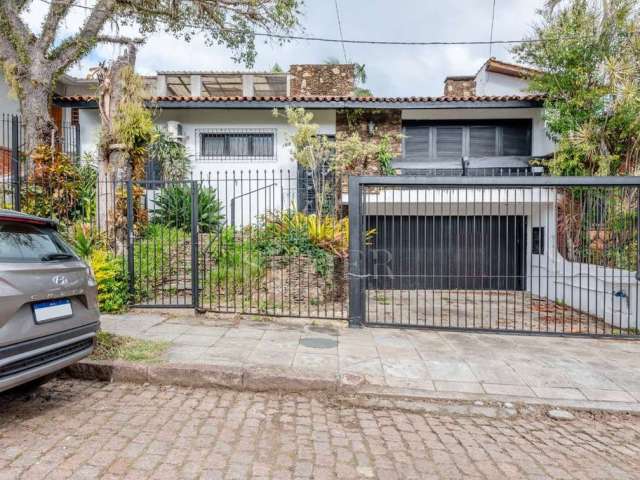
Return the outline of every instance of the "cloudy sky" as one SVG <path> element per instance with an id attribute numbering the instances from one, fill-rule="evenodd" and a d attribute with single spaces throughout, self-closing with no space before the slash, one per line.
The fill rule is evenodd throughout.
<path id="1" fill-rule="evenodd" d="M 433 41 L 488 40 L 490 32 L 492 0 L 338 0 L 344 35 L 348 39 L 415 41 Z M 473 74 L 489 56 L 489 46 L 388 46 L 346 45 L 349 60 L 365 64 L 368 77 L 367 87 L 376 95 L 389 96 L 422 95 L 441 95 L 443 87 L 442 82 L 446 75 Z M 176 40 L 166 34 L 157 34 L 150 37 L 139 53 L 137 69 L 142 73 L 149 74 L 159 70 L 246 70 L 244 66 L 233 62 L 229 51 L 219 46 L 211 47 L 206 45 L 202 38 L 195 38 L 189 43 Z M 293 63 L 321 63 L 328 57 L 344 58 L 340 44 L 297 41 L 281 46 L 259 40 L 255 70 L 269 70 L 276 62 L 284 68 Z M 545 0 L 496 0 L 494 40 L 520 39 L 527 34 L 536 21 L 536 10 L 542 6 Z M 306 0 L 301 21 L 304 35 L 340 38 L 334 0 Z M 117 55 L 119 47 L 102 46 L 72 69 L 72 74 L 82 76 L 98 61 Z M 36 31 L 48 4 L 35 0 L 26 18 Z M 70 33 L 86 14 L 85 10 L 76 8 L 63 28 Z M 512 59 L 508 46 L 496 45 L 491 55 L 504 60 Z M 91 4 L 91 0 L 78 0 L 82 4 Z"/>

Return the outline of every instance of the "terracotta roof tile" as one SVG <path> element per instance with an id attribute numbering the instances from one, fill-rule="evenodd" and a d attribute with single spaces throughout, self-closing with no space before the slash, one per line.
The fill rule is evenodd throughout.
<path id="1" fill-rule="evenodd" d="M 191 102 L 195 103 L 202 102 L 280 102 L 284 103 L 293 102 L 316 102 L 320 103 L 329 102 L 379 103 L 418 103 L 441 102 L 476 102 L 539 101 L 544 100 L 544 95 L 532 95 L 477 96 L 459 97 L 448 96 L 430 97 L 366 97 L 344 96 L 267 96 L 259 97 L 233 96 L 223 97 L 201 96 L 197 97 L 185 96 L 158 96 L 150 97 L 149 101 L 162 102 Z M 61 103 L 88 102 L 95 101 L 95 96 L 58 96 L 54 99 Z"/>

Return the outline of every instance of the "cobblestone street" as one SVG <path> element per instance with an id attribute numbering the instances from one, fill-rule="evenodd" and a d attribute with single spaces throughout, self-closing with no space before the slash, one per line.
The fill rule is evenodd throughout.
<path id="1" fill-rule="evenodd" d="M 532 410 L 511 418 L 500 419 L 478 416 L 413 413 L 397 408 L 384 409 L 355 406 L 351 403 L 297 395 L 256 394 L 226 391 L 55 380 L 28 397 L 15 394 L 0 395 L 0 478 L 45 478 L 213 478 L 381 478 L 387 480 L 397 478 L 517 478 L 538 479 L 549 478 L 612 479 L 637 478 L 640 465 L 640 417 L 621 415 L 578 413 L 573 421 L 556 421 L 545 416 L 543 410 Z"/>

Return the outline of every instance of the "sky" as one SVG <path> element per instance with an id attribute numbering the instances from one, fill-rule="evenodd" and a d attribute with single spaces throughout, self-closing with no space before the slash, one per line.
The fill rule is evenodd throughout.
<path id="1" fill-rule="evenodd" d="M 492 0 L 337 0 L 344 38 L 351 39 L 410 41 L 465 41 L 488 40 L 490 35 Z M 489 46 L 375 46 L 346 44 L 348 60 L 366 65 L 367 87 L 377 96 L 442 95 L 444 81 L 445 76 L 474 74 L 489 56 Z M 143 74 L 153 74 L 158 70 L 248 70 L 246 66 L 231 61 L 231 52 L 220 46 L 207 46 L 202 37 L 195 37 L 189 43 L 175 39 L 166 33 L 152 34 L 138 52 L 137 70 Z M 344 58 L 341 44 L 294 41 L 282 46 L 257 39 L 258 56 L 252 70 L 269 70 L 276 62 L 286 70 L 291 63 L 321 63 L 329 57 Z M 494 40 L 510 40 L 522 38 L 530 33 L 537 20 L 535 11 L 543 6 L 544 0 L 495 0 Z M 339 38 L 339 31 L 334 0 L 306 0 L 300 21 L 303 35 Z M 84 77 L 92 66 L 117 55 L 120 47 L 108 45 L 99 47 L 70 71 L 72 75 Z M 35 32 L 49 5 L 39 0 L 34 0 L 25 18 Z M 83 9 L 75 8 L 63 26 L 61 35 L 72 33 L 87 13 Z M 494 45 L 491 55 L 499 59 L 509 61 L 513 59 L 509 46 Z M 91 0 L 79 0 L 78 3 L 91 5 Z"/>

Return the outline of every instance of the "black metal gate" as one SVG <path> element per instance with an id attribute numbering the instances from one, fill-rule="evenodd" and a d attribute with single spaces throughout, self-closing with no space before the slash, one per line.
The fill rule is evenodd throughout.
<path id="1" fill-rule="evenodd" d="M 347 318 L 346 297 L 340 293 L 341 284 L 347 289 L 347 279 L 336 283 L 334 257 L 309 241 L 307 227 L 315 214 L 307 211 L 308 199 L 298 189 L 300 182 L 297 174 L 286 171 L 246 171 L 232 172 L 221 170 L 205 177 L 184 181 L 156 180 L 127 182 L 127 264 L 134 305 L 140 307 L 196 308 L 201 311 L 277 316 L 299 316 L 315 318 Z M 325 216 L 325 226 L 332 227 L 338 220 L 326 222 L 332 216 Z M 148 218 L 138 218 L 142 212 Z"/>
<path id="2" fill-rule="evenodd" d="M 350 324 L 358 325 L 456 329 L 504 332 L 614 336 L 636 336 L 640 334 L 639 326 L 638 225 L 640 179 L 627 177 L 572 178 L 530 177 L 455 178 L 413 177 L 351 177 L 349 190 L 350 242 Z"/>

